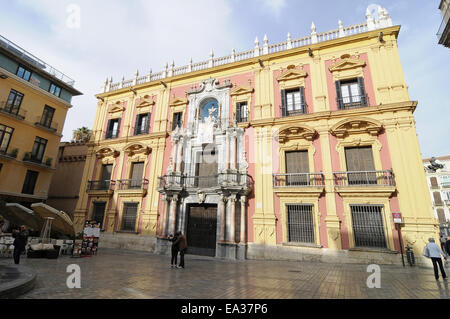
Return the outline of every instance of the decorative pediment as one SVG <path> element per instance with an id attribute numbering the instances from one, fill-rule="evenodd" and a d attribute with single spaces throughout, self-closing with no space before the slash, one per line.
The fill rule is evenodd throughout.
<path id="1" fill-rule="evenodd" d="M 302 70 L 295 69 L 295 66 L 289 66 L 287 70 L 280 74 L 277 79 L 278 82 L 287 81 L 291 80 L 304 78 L 308 76 L 308 73 L 305 71 L 301 69 Z"/>
<path id="2" fill-rule="evenodd" d="M 310 141 L 314 140 L 315 137 L 317 133 L 316 130 L 313 129 L 307 126 L 301 125 L 303 126 L 292 126 L 284 128 L 281 129 L 279 135 L 279 142 L 283 144 L 289 141 L 290 140 L 300 139 L 304 139 Z"/>
<path id="3" fill-rule="evenodd" d="M 338 138 L 343 138 L 349 135 L 358 134 L 362 134 L 366 133 L 376 137 L 382 130 L 382 123 L 374 119 L 362 118 L 356 118 L 354 119 L 346 119 L 334 125 L 330 130 L 331 134 L 332 134 Z"/>
<path id="4" fill-rule="evenodd" d="M 112 114 L 122 112 L 125 110 L 124 103 L 119 101 L 115 103 L 110 107 L 108 113 Z"/>
<path id="5" fill-rule="evenodd" d="M 335 63 L 328 68 L 332 72 L 340 71 L 358 68 L 361 67 L 361 68 L 365 66 L 366 62 L 362 60 L 357 59 L 348 57 L 341 60 Z"/>
<path id="6" fill-rule="evenodd" d="M 155 105 L 155 103 L 151 97 L 147 95 L 144 96 L 144 97 L 137 100 L 136 105 L 137 108 L 142 108 Z"/>
<path id="7" fill-rule="evenodd" d="M 170 103 L 169 105 L 172 107 L 183 106 L 188 104 L 189 102 L 190 101 L 186 98 L 174 98 Z"/>
<path id="8" fill-rule="evenodd" d="M 111 157 L 110 156 L 115 158 L 119 156 L 120 155 L 120 151 L 118 151 L 109 147 L 106 147 L 99 150 L 95 153 L 97 158 L 100 159 L 107 157 Z"/>
<path id="9" fill-rule="evenodd" d="M 250 94 L 254 92 L 254 89 L 250 86 L 239 86 L 234 88 L 230 91 L 230 95 L 232 96 L 236 96 L 241 95 Z"/>
<path id="10" fill-rule="evenodd" d="M 124 152 L 130 157 L 138 154 L 143 154 L 147 155 L 151 153 L 151 148 L 145 145 L 138 143 L 134 143 L 130 144 L 124 148 Z"/>

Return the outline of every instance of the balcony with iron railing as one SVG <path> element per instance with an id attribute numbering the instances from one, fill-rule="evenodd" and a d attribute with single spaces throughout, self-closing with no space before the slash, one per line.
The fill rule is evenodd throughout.
<path id="1" fill-rule="evenodd" d="M 46 120 L 45 118 L 41 116 L 37 116 L 35 119 L 35 123 L 34 123 L 37 127 L 48 130 L 54 133 L 58 130 L 58 123 L 51 121 Z"/>
<path id="2" fill-rule="evenodd" d="M 95 193 L 99 195 L 106 194 L 112 194 L 114 191 L 116 181 L 112 180 L 97 180 L 93 181 L 88 181 L 88 183 L 86 191 L 88 193 Z"/>
<path id="3" fill-rule="evenodd" d="M 352 187 L 357 186 L 361 187 L 380 186 L 385 186 L 396 187 L 395 178 L 392 170 L 384 170 L 382 171 L 357 171 L 337 172 L 333 173 L 334 183 L 335 186 L 344 187 Z"/>
<path id="4" fill-rule="evenodd" d="M 118 180 L 118 186 L 117 190 L 120 194 L 124 195 L 125 194 L 137 194 L 143 196 L 145 196 L 147 193 L 149 183 L 148 179 L 126 179 L 124 180 Z"/>
<path id="5" fill-rule="evenodd" d="M 45 161 L 43 157 L 39 157 L 31 152 L 26 152 L 23 157 L 22 162 L 23 160 L 23 163 L 32 165 L 37 166 L 43 168 L 47 168 L 47 169 L 51 168 L 52 164 L 52 158 L 48 157 L 45 158 Z"/>
<path id="6" fill-rule="evenodd" d="M 8 102 L 2 101 L 4 102 L 0 102 L 0 113 L 7 115 L 14 118 L 22 121 L 25 119 L 27 112 L 27 111 L 22 108 L 18 108 L 13 106 L 13 105 L 6 103 Z"/>
<path id="7" fill-rule="evenodd" d="M 0 156 L 7 159 L 16 159 L 18 154 L 18 150 L 19 149 L 15 148 L 8 152 L 8 149 L 6 148 L 1 148 L 0 146 Z"/>
<path id="8" fill-rule="evenodd" d="M 276 188 L 293 188 L 298 187 L 302 188 L 307 187 L 322 187 L 325 185 L 324 180 L 324 175 L 321 173 L 288 173 L 286 174 L 273 174 L 273 186 Z"/>
<path id="9" fill-rule="evenodd" d="M 340 110 L 344 110 L 358 108 L 370 106 L 368 94 L 363 94 L 365 95 L 354 95 L 346 97 L 339 98 L 335 99 L 337 100 L 338 108 Z"/>

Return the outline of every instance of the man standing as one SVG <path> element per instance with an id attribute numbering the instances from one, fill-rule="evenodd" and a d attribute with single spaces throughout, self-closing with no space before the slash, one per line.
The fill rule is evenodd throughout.
<path id="1" fill-rule="evenodd" d="M 424 255 L 427 257 L 431 258 L 433 265 L 436 280 L 440 279 L 439 278 L 439 274 L 437 265 L 440 265 L 439 266 L 443 279 L 447 278 L 443 265 L 441 257 L 442 254 L 446 260 L 446 257 L 441 249 L 435 242 L 434 238 L 429 238 L 429 242 L 426 246 Z"/>
<path id="2" fill-rule="evenodd" d="M 450 237 L 449 235 L 445 244 L 444 248 L 447 254 L 447 256 L 450 256 Z"/>
<path id="3" fill-rule="evenodd" d="M 187 242 L 186 237 L 180 232 L 182 231 L 176 231 L 178 232 L 174 235 L 177 236 L 177 240 L 174 242 L 174 246 L 176 246 L 177 247 L 179 252 L 180 252 L 180 263 L 178 267 L 176 268 L 185 268 L 184 261 L 184 255 L 187 249 Z"/>
<path id="4" fill-rule="evenodd" d="M 21 254 L 25 249 L 27 243 L 28 235 L 28 231 L 26 230 L 26 226 L 22 225 L 19 232 L 19 230 L 14 230 L 12 235 L 15 239 L 13 244 L 14 246 L 14 250 L 13 255 L 15 264 L 19 264 L 20 262 L 20 256 Z"/>

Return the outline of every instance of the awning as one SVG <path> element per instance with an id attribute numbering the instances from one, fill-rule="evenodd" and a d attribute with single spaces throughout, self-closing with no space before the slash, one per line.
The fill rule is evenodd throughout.
<path id="1" fill-rule="evenodd" d="M 6 219 L 12 223 L 18 225 L 25 225 L 31 229 L 36 231 L 40 231 L 44 223 L 41 217 L 34 212 L 34 211 L 27 208 L 19 204 L 15 203 L 6 203 L 6 209 L 1 210 L 0 213 Z"/>
<path id="2" fill-rule="evenodd" d="M 31 206 L 34 211 L 44 219 L 48 217 L 54 218 L 52 225 L 52 229 L 56 231 L 60 232 L 66 235 L 73 236 L 75 235 L 75 231 L 73 223 L 69 216 L 65 212 L 56 210 L 56 209 L 43 203 L 35 203 L 31 205 Z"/>

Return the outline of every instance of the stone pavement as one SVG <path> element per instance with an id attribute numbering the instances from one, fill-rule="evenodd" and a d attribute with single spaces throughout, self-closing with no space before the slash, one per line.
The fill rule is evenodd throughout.
<path id="1" fill-rule="evenodd" d="M 449 299 L 450 294 L 448 282 L 442 279 L 435 281 L 432 268 L 408 267 L 381 265 L 381 288 L 368 288 L 366 282 L 369 275 L 367 265 L 343 264 L 327 264 L 308 262 L 262 261 L 249 260 L 245 261 L 227 261 L 206 257 L 186 255 L 186 269 L 173 269 L 169 267 L 170 257 L 141 252 L 135 252 L 104 249 L 99 251 L 98 255 L 90 258 L 74 258 L 63 256 L 56 260 L 22 258 L 21 264 L 34 268 L 37 273 L 35 288 L 20 298 L 71 298 L 82 299 L 103 298 L 140 299 L 144 298 L 189 299 L 289 299 L 307 298 L 372 299 L 384 298 L 393 299 L 402 298 Z M 65 283 L 70 274 L 65 271 L 69 264 L 78 264 L 81 269 L 81 289 L 68 289 Z"/>

